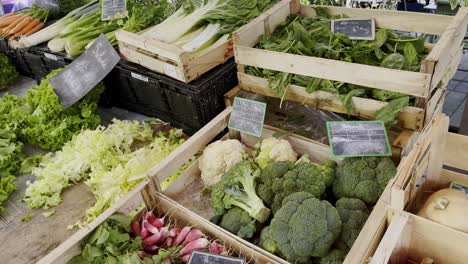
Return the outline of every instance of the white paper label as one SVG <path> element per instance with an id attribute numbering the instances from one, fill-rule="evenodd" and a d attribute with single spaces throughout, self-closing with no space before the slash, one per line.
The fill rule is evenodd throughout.
<path id="1" fill-rule="evenodd" d="M 165 66 L 164 64 L 164 73 L 169 76 L 175 78 L 177 78 L 177 70 L 175 66 L 166 64 Z"/>
<path id="2" fill-rule="evenodd" d="M 131 76 L 136 79 L 146 82 L 148 82 L 148 77 L 135 73 L 131 72 Z"/>

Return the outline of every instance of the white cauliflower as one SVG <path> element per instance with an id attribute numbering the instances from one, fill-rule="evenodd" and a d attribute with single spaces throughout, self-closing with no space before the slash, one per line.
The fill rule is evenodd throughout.
<path id="1" fill-rule="evenodd" d="M 290 161 L 294 162 L 298 160 L 297 159 L 298 154 L 293 150 L 291 145 L 288 141 L 283 139 L 279 139 L 272 137 L 273 138 L 264 139 L 261 143 L 260 147 L 260 152 L 255 160 L 261 169 L 263 169 L 268 166 L 271 162 L 276 161 Z"/>
<path id="2" fill-rule="evenodd" d="M 237 140 L 227 140 L 223 141 L 217 141 L 207 146 L 199 160 L 199 168 L 201 171 L 201 177 L 205 186 L 205 187 L 209 187 L 217 183 L 221 179 L 222 175 L 226 172 L 233 166 L 242 161 L 244 156 L 246 155 L 243 144 Z"/>

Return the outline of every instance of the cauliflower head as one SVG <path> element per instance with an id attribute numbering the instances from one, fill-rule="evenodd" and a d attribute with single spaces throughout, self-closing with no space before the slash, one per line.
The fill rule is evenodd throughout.
<path id="1" fill-rule="evenodd" d="M 317 165 L 305 162 L 300 163 L 294 166 L 291 162 L 282 161 L 272 163 L 265 168 L 262 172 L 257 189 L 257 193 L 267 205 L 271 208 L 273 213 L 277 212 L 281 208 L 284 198 L 291 194 L 302 191 L 310 193 L 316 198 L 320 198 L 325 191 L 328 184 L 332 183 L 334 176 L 334 169 L 329 168 L 331 167 Z M 330 175 L 329 170 L 333 171 Z"/>
<path id="2" fill-rule="evenodd" d="M 243 144 L 237 140 L 227 140 L 223 141 L 217 141 L 207 146 L 199 160 L 199 168 L 201 172 L 201 177 L 205 187 L 210 187 L 217 183 L 221 179 L 222 175 L 226 172 L 232 167 L 242 161 L 246 153 Z"/>
<path id="3" fill-rule="evenodd" d="M 262 170 L 269 164 L 274 161 L 290 161 L 294 162 L 298 160 L 297 159 L 298 154 L 293 150 L 291 145 L 288 141 L 283 139 L 278 139 L 273 137 L 271 138 L 264 139 L 261 143 L 259 147 L 260 151 L 258 155 L 255 160 L 255 161 Z"/>
<path id="4" fill-rule="evenodd" d="M 354 158 L 346 158 L 338 167 L 336 173 L 336 178 L 333 184 L 333 193 L 337 199 L 344 198 L 358 198 L 369 204 L 375 204 L 385 188 L 389 180 L 393 178 L 396 174 L 396 167 L 390 158 L 384 157 L 356 157 Z"/>
<path id="5" fill-rule="evenodd" d="M 284 199 L 282 208 L 275 214 L 270 226 L 269 236 L 274 242 L 279 252 L 291 263 L 303 263 L 310 262 L 312 257 L 323 257 L 327 255 L 335 241 L 341 232 L 342 223 L 337 210 L 327 201 L 321 201 L 308 192 L 297 192 Z"/>
<path id="6" fill-rule="evenodd" d="M 370 213 L 369 210 L 364 202 L 358 199 L 354 198 L 342 198 L 336 202 L 336 208 L 340 216 L 342 223 L 342 231 L 339 240 L 339 244 L 342 244 L 341 248 L 350 249 L 356 240 Z"/>

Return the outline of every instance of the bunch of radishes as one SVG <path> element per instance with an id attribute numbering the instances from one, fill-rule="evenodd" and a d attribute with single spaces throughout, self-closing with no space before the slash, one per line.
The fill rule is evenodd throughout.
<path id="1" fill-rule="evenodd" d="M 188 262 L 190 255 L 194 250 L 201 251 L 207 251 L 211 253 L 223 255 L 228 255 L 228 251 L 218 242 L 208 240 L 204 234 L 199 230 L 186 226 L 182 228 L 178 227 L 171 227 L 165 224 L 164 218 L 158 218 L 150 211 L 144 214 L 141 220 L 135 220 L 131 225 L 132 233 L 142 238 L 142 243 L 145 250 L 139 253 L 141 258 L 150 257 L 157 255 L 163 256 L 162 263 L 167 264 L 181 261 Z"/>

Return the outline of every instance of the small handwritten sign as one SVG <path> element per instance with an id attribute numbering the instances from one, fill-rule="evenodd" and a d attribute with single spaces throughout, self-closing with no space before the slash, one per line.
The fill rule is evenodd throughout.
<path id="1" fill-rule="evenodd" d="M 128 16 L 127 5 L 127 1 L 125 0 L 102 0 L 101 13 L 101 20 L 104 21 L 113 20 L 127 17 Z"/>
<path id="2" fill-rule="evenodd" d="M 59 1 L 57 0 L 36 0 L 35 4 L 42 8 L 47 9 L 52 9 L 56 10 L 60 8 Z"/>
<path id="3" fill-rule="evenodd" d="M 258 137 L 262 136 L 265 115 L 266 111 L 266 104 L 261 102 L 236 97 L 234 100 L 233 109 L 229 122 L 228 127 L 231 129 L 236 130 L 241 132 Z"/>
<path id="4" fill-rule="evenodd" d="M 63 70 L 49 80 L 62 103 L 63 107 L 67 108 L 77 102 L 82 98 L 110 73 L 110 71 L 116 66 L 120 59 L 118 54 L 112 46 L 107 40 L 104 35 L 101 35 L 81 56 L 76 59 Z"/>
<path id="5" fill-rule="evenodd" d="M 210 253 L 207 252 L 193 251 L 190 256 L 188 263 L 189 264 L 244 264 L 245 261 L 243 259 L 231 257 L 223 256 Z"/>
<path id="6" fill-rule="evenodd" d="M 339 19 L 337 20 L 332 20 L 332 24 L 331 26 L 332 32 L 336 33 L 340 33 L 346 35 L 351 39 L 362 40 L 375 40 L 375 19 Z"/>
<path id="7" fill-rule="evenodd" d="M 453 182 L 450 184 L 450 188 L 453 189 L 459 190 L 463 192 L 464 192 L 465 195 L 468 195 L 468 186 L 457 182 Z"/>
<path id="8" fill-rule="evenodd" d="M 391 148 L 385 128 L 384 123 L 380 121 L 345 121 L 341 122 L 327 122 L 328 135 L 330 144 L 332 151 L 332 155 L 336 157 L 348 157 L 371 156 L 391 156 Z"/>

